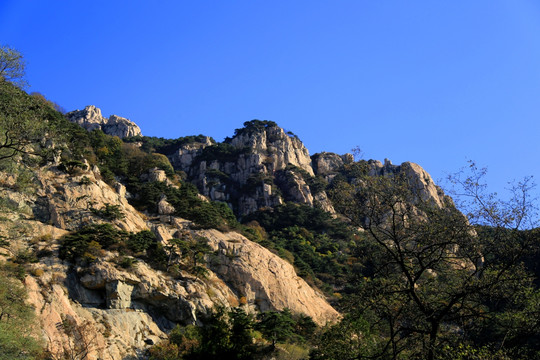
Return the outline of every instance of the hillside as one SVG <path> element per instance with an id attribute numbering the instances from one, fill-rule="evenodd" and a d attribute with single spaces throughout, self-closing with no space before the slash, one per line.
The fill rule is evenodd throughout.
<path id="1" fill-rule="evenodd" d="M 137 124 L 116 114 L 106 119 L 94 105 L 62 115 L 43 97 L 31 96 L 2 80 L 0 103 L 0 128 L 3 134 L 0 147 L 0 261 L 4 276 L 24 285 L 38 325 L 23 336 L 36 342 L 36 352 L 46 348 L 48 358 L 103 359 L 305 358 L 326 359 L 366 356 L 376 358 L 453 358 L 459 351 L 490 356 L 537 356 L 538 294 L 529 271 L 537 248 L 537 232 L 512 228 L 519 213 L 506 223 L 479 229 L 454 207 L 454 203 L 419 165 L 409 162 L 394 166 L 390 161 L 357 160 L 350 154 L 322 153 L 311 155 L 299 138 L 271 121 L 251 120 L 222 143 L 203 135 L 166 139 L 143 136 Z M 31 357 L 23 352 L 13 358 Z"/>

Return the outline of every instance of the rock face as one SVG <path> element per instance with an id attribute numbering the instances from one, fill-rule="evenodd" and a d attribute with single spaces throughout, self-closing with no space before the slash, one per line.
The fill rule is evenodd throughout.
<path id="1" fill-rule="evenodd" d="M 114 115 L 111 115 L 102 128 L 105 133 L 113 136 L 117 136 L 121 138 L 137 136 L 141 136 L 141 131 L 139 127 L 133 122 L 125 118 Z"/>
<path id="2" fill-rule="evenodd" d="M 103 222 L 107 220 L 99 218 L 92 209 L 100 210 L 108 205 L 115 205 L 120 208 L 124 217 L 122 220 L 114 220 L 115 225 L 126 231 L 134 232 L 143 230 L 148 228 L 145 221 L 129 203 L 125 197 L 125 190 L 124 186 L 118 186 L 116 190 L 112 188 L 100 179 L 94 171 L 84 171 L 77 175 L 69 175 L 56 170 L 42 172 L 38 178 L 40 186 L 35 193 L 37 197 L 32 206 L 32 210 L 37 219 L 45 223 L 50 223 L 56 227 L 68 230 L 74 230 L 94 222 Z"/>
<path id="3" fill-rule="evenodd" d="M 295 135 L 287 133 L 273 122 L 255 120 L 245 123 L 245 128 L 235 130 L 235 136 L 221 144 L 215 144 L 208 138 L 180 146 L 169 158 L 175 169 L 185 172 L 189 180 L 194 183 L 202 194 L 212 200 L 226 202 L 240 217 L 265 208 L 274 207 L 288 201 L 318 207 L 330 213 L 336 213 L 324 188 L 324 184 L 330 184 L 345 166 L 354 163 L 354 158 L 352 154 L 339 155 L 334 153 L 324 152 L 309 156 L 309 152 Z M 369 160 L 368 165 L 368 174 L 372 176 L 389 176 L 403 172 L 417 185 L 424 200 L 430 199 L 439 206 L 444 205 L 444 195 L 431 178 L 420 166 L 407 162 L 397 167 L 387 160 L 384 165 L 380 161 Z"/>
<path id="4" fill-rule="evenodd" d="M 171 163 L 175 168 L 186 172 L 190 170 L 190 168 L 194 161 L 197 156 L 201 154 L 202 150 L 206 147 L 214 144 L 210 137 L 203 137 L 205 138 L 201 141 L 192 142 L 184 145 L 177 149 L 173 154 L 169 156 Z"/>
<path id="5" fill-rule="evenodd" d="M 16 176 L 0 173 L 0 195 L 10 207 L 0 209 L 0 236 L 18 239 L 10 243 L 10 248 L 0 254 L 0 260 L 29 249 L 41 254 L 37 263 L 30 264 L 25 282 L 29 295 L 29 302 L 34 305 L 42 334 L 51 353 L 59 355 L 64 346 L 74 346 L 73 339 L 66 335 L 65 322 L 84 330 L 89 352 L 88 359 L 112 360 L 142 357 L 149 343 L 155 343 L 166 338 L 166 333 L 177 324 L 197 324 L 199 314 L 206 314 L 217 305 L 231 307 L 242 305 L 247 311 L 280 309 L 288 308 L 295 312 L 307 314 L 320 325 L 340 317 L 320 293 L 312 288 L 295 273 L 293 266 L 270 251 L 234 232 L 222 233 L 216 230 L 194 230 L 190 221 L 172 216 L 173 207 L 162 197 L 158 216 L 150 219 L 136 211 L 127 201 L 125 187 L 117 184 L 114 189 L 101 180 L 95 171 L 88 169 L 69 175 L 51 167 L 37 170 L 33 192 L 21 193 L 13 190 L 17 182 Z M 156 270 L 140 259 L 128 269 L 121 267 L 122 256 L 115 252 L 103 251 L 92 264 L 69 264 L 59 259 L 58 252 L 62 236 L 85 225 L 106 221 L 90 209 L 100 209 L 107 205 L 116 206 L 125 217 L 111 221 L 116 228 L 131 232 L 151 229 L 164 246 L 169 246 L 172 238 L 189 234 L 210 245 L 211 251 L 207 256 L 207 274 L 203 278 L 181 269 L 174 275 Z M 271 197 L 271 187 L 263 187 Z"/>
<path id="6" fill-rule="evenodd" d="M 264 161 L 272 171 L 283 170 L 289 165 L 293 165 L 306 171 L 311 175 L 314 175 L 308 151 L 300 140 L 295 136 L 291 134 L 286 134 L 284 130 L 273 123 L 269 122 L 262 128 L 251 129 L 249 124 L 244 130 L 246 131 L 237 132 L 236 136 L 232 138 L 231 143 L 235 148 L 250 148 L 254 154 L 262 156 L 267 156 Z"/>
<path id="7" fill-rule="evenodd" d="M 211 267 L 224 281 L 232 287 L 239 296 L 245 297 L 248 304 L 257 307 L 262 311 L 289 308 L 292 312 L 305 314 L 312 317 L 319 325 L 334 321 L 339 318 L 339 313 L 329 305 L 323 296 L 312 288 L 301 278 L 297 275 L 292 265 L 272 253 L 265 248 L 248 240 L 238 233 L 230 233 L 224 234 L 214 230 L 206 230 L 198 233 L 209 240 L 209 244 L 218 254 Z"/>
<path id="8" fill-rule="evenodd" d="M 433 180 L 429 174 L 419 165 L 411 162 L 405 162 L 400 165 L 393 165 L 391 161 L 386 158 L 383 165 L 380 161 L 372 160 L 368 161 L 369 172 L 367 173 L 371 176 L 392 176 L 400 174 L 404 174 L 408 178 L 411 185 L 416 187 L 417 193 L 423 201 L 430 201 L 434 206 L 442 207 L 449 202 L 452 203 L 452 201 Z"/>
<path id="9" fill-rule="evenodd" d="M 333 178 L 339 171 L 344 164 L 348 164 L 353 162 L 354 158 L 352 154 L 339 155 L 334 153 L 327 152 L 323 152 L 312 155 L 312 160 L 314 172 L 318 175 L 323 176 L 329 183 Z"/>
<path id="10" fill-rule="evenodd" d="M 245 215 L 266 207 L 271 207 L 282 204 L 284 200 L 290 200 L 314 206 L 314 199 L 310 189 L 304 180 L 315 175 L 311 163 L 309 152 L 296 136 L 286 132 L 271 121 L 254 120 L 244 124 L 245 128 L 237 129 L 234 137 L 221 144 L 212 144 L 209 140 L 183 145 L 169 157 L 175 169 L 184 171 L 190 180 L 197 185 L 201 193 L 213 200 L 227 202 L 238 215 Z M 286 193 L 286 199 L 281 194 Z"/>
<path id="11" fill-rule="evenodd" d="M 82 110 L 77 110 L 70 112 L 66 115 L 69 121 L 76 123 L 87 130 L 90 131 L 97 129 L 101 129 L 105 133 L 112 136 L 117 136 L 121 138 L 136 136 L 141 136 L 141 130 L 135 123 L 125 118 L 120 117 L 116 115 L 111 115 L 108 119 L 103 117 L 100 109 L 92 105 L 88 105 Z"/>

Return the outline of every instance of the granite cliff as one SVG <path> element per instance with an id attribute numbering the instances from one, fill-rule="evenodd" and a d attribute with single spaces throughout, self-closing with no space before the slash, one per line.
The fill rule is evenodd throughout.
<path id="1" fill-rule="evenodd" d="M 240 218 L 265 210 L 271 211 L 290 203 L 320 211 L 313 214 L 330 223 L 338 217 L 328 192 L 336 178 L 358 181 L 353 169 L 359 165 L 367 176 L 395 176 L 402 173 L 417 188 L 422 199 L 443 207 L 445 195 L 420 166 L 407 162 L 398 166 L 373 160 L 356 162 L 351 154 L 320 153 L 311 156 L 299 138 L 270 121 L 251 120 L 220 144 L 203 135 L 144 150 L 154 139 L 142 137 L 139 126 L 115 115 L 105 119 L 94 105 L 66 114 L 67 119 L 89 131 L 100 130 L 114 138 L 99 134 L 65 143 L 49 141 L 43 147 L 56 150 L 56 156 L 25 164 L 22 157 L 15 158 L 10 166 L 18 171 L 1 170 L 0 175 L 0 263 L 20 263 L 27 273 L 24 282 L 39 323 L 39 332 L 52 356 L 61 357 L 66 348 L 75 347 L 77 342 L 87 344 L 87 359 L 121 359 L 144 358 L 147 347 L 167 339 L 167 333 L 176 325 L 202 324 L 200 319 L 220 305 L 229 308 L 240 307 L 250 313 L 289 309 L 292 313 L 308 315 L 319 326 L 338 320 L 340 315 L 328 300 L 329 296 L 339 297 L 344 286 L 338 274 L 347 262 L 354 261 L 344 244 L 362 230 L 354 229 L 337 240 L 325 228 L 315 235 L 302 225 L 279 230 L 320 262 L 331 262 L 334 270 L 325 269 L 319 279 L 310 268 L 309 259 L 275 245 L 257 222 L 248 226 L 239 224 L 230 209 Z M 326 285 L 325 294 L 314 285 Z M 333 228 L 348 226 L 340 223 Z M 85 333 L 76 335 L 74 329 Z"/>
<path id="2" fill-rule="evenodd" d="M 319 291 L 313 289 L 296 274 L 292 265 L 266 249 L 235 232 L 222 232 L 215 230 L 198 230 L 191 222 L 171 215 L 143 214 L 134 209 L 127 201 L 125 188 L 120 184 L 113 188 L 101 180 L 97 168 L 81 170 L 75 175 L 61 172 L 55 166 L 36 169 L 32 190 L 22 193 L 17 190 L 17 176 L 1 173 L 0 194 L 7 206 L 2 208 L 0 235 L 12 241 L 1 257 L 2 261 L 28 253 L 38 254 L 36 261 L 28 265 L 28 275 L 25 280 L 30 303 L 34 305 L 42 331 L 50 352 L 57 355 L 72 340 L 67 336 L 62 324 L 69 320 L 75 325 L 85 329 L 85 338 L 92 343 L 89 359 L 120 359 L 129 356 L 141 356 L 149 345 L 166 338 L 166 333 L 176 324 L 196 324 L 199 316 L 219 305 L 230 307 L 241 305 L 249 311 L 280 310 L 286 308 L 310 316 L 321 325 L 339 316 Z M 121 266 L 122 255 L 113 250 L 99 250 L 99 258 L 89 264 L 81 262 L 73 264 L 59 258 L 59 249 L 63 236 L 86 225 L 110 223 L 94 211 L 107 206 L 117 208 L 124 216 L 111 222 L 115 228 L 131 233 L 152 229 L 161 244 L 167 246 L 172 239 L 186 233 L 208 244 L 210 250 L 206 263 L 206 275 L 201 277 L 182 270 L 174 275 L 154 268 L 141 259 L 127 269 Z"/>
<path id="3" fill-rule="evenodd" d="M 274 122 L 255 120 L 244 123 L 244 128 L 237 129 L 233 137 L 220 144 L 213 143 L 207 138 L 203 141 L 184 144 L 167 155 L 175 169 L 185 172 L 189 181 L 193 182 L 202 194 L 214 200 L 228 203 L 238 216 L 243 216 L 261 209 L 274 207 L 288 201 L 317 207 L 331 213 L 335 211 L 325 189 L 343 169 L 344 165 L 353 164 L 354 158 L 352 154 L 341 155 L 325 152 L 310 156 L 308 150 L 296 135 L 287 133 Z M 387 160 L 384 165 L 380 161 L 370 160 L 368 164 L 370 176 L 384 176 L 403 173 L 423 189 L 424 200 L 429 198 L 441 206 L 444 195 L 431 178 L 419 165 L 407 162 L 398 167 Z"/>

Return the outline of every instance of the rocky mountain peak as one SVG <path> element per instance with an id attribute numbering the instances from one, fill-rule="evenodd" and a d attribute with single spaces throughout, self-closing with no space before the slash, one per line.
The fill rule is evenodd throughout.
<path id="1" fill-rule="evenodd" d="M 423 169 L 420 165 L 410 162 L 405 162 L 400 165 L 393 165 L 389 159 L 385 159 L 384 164 L 379 161 L 373 160 L 368 160 L 368 175 L 373 176 L 394 176 L 400 174 L 404 175 L 408 180 L 411 185 L 415 187 L 418 194 L 423 201 L 428 201 L 440 208 L 444 207 L 448 203 L 453 201 L 446 195 L 440 187 L 436 185 L 430 174 Z"/>
<path id="2" fill-rule="evenodd" d="M 230 144 L 237 148 L 242 148 L 246 147 L 252 149 L 252 153 L 262 156 L 267 163 L 272 164 L 272 171 L 285 169 L 289 165 L 294 165 L 306 171 L 311 175 L 314 175 L 308 150 L 296 135 L 291 132 L 286 132 L 273 121 L 263 120 L 253 120 L 244 123 L 244 128 L 235 130 L 235 136 L 230 140 Z"/>
<path id="3" fill-rule="evenodd" d="M 142 135 L 139 127 L 133 122 L 125 118 L 115 115 L 111 115 L 108 119 L 102 116 L 101 110 L 93 105 L 89 105 L 82 110 L 76 110 L 65 114 L 69 121 L 76 123 L 87 130 L 90 131 L 97 129 L 101 130 L 105 133 L 112 136 L 116 136 L 123 138 Z"/>
<path id="4" fill-rule="evenodd" d="M 169 156 L 173 166 L 187 174 L 189 180 L 196 184 L 202 194 L 213 200 L 227 202 L 240 215 L 249 214 L 263 207 L 271 207 L 282 204 L 284 200 L 295 201 L 313 206 L 314 197 L 305 181 L 304 177 L 313 177 L 314 173 L 309 152 L 297 136 L 284 130 L 273 121 L 263 120 L 253 120 L 244 123 L 244 128 L 236 129 L 233 138 L 228 138 L 222 143 L 213 143 L 209 138 L 197 139 L 183 144 Z"/>

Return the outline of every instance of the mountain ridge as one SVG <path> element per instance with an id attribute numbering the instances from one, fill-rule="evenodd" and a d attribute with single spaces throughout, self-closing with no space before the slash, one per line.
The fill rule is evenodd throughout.
<path id="1" fill-rule="evenodd" d="M 176 325 L 200 325 L 217 307 L 238 308 L 253 314 L 276 311 L 290 311 L 296 315 L 307 316 L 320 326 L 340 320 L 341 315 L 335 308 L 337 301 L 347 289 L 347 272 L 357 256 L 350 243 L 363 238 L 363 230 L 349 225 L 333 206 L 335 187 L 342 183 L 357 184 L 363 176 L 378 177 L 404 176 L 422 199 L 438 206 L 446 206 L 446 196 L 421 167 L 409 162 L 397 166 L 372 160 L 355 162 L 351 154 L 318 153 L 312 156 L 299 138 L 270 121 L 251 120 L 222 143 L 201 135 L 169 140 L 144 137 L 135 123 L 116 116 L 104 119 L 96 106 L 87 106 L 85 110 L 68 113 L 66 117 L 73 126 L 59 122 L 61 137 L 39 143 L 48 155 L 38 162 L 23 154 L 14 158 L 10 164 L 16 171 L 1 170 L 0 193 L 3 201 L 0 235 L 10 243 L 0 258 L 2 262 L 17 261 L 27 273 L 24 280 L 49 352 L 60 356 L 67 346 L 76 346 L 68 329 L 83 329 L 93 347 L 86 349 L 89 359 L 143 358 L 150 344 L 167 340 L 167 334 Z"/>

